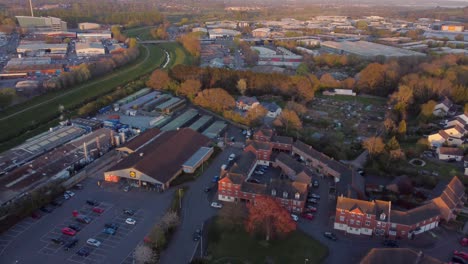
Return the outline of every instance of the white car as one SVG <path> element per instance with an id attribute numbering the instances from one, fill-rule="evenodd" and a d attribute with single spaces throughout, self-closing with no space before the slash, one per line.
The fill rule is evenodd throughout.
<path id="1" fill-rule="evenodd" d="M 91 239 L 88 239 L 86 243 L 91 246 L 98 247 L 101 245 L 101 242 L 93 238 L 89 238 Z"/>
<path id="2" fill-rule="evenodd" d="M 228 159 L 228 161 L 233 161 L 235 158 L 235 154 L 231 154 Z"/>
<path id="3" fill-rule="evenodd" d="M 222 208 L 222 204 L 216 202 L 212 202 L 211 205 L 211 207 L 216 208 L 220 208 L 218 209 Z"/>
<path id="4" fill-rule="evenodd" d="M 65 191 L 65 194 L 70 195 L 68 196 L 72 197 L 76 194 L 74 192 L 70 191 Z"/>
<path id="5" fill-rule="evenodd" d="M 70 196 L 69 195 L 65 193 L 64 195 L 63 195 L 65 200 L 71 199 L 70 198 Z"/>
<path id="6" fill-rule="evenodd" d="M 128 224 L 131 225 L 135 225 L 136 224 L 136 220 L 132 218 L 128 218 L 124 221 Z"/>
<path id="7" fill-rule="evenodd" d="M 296 222 L 300 219 L 299 218 L 297 215 L 293 214 L 291 214 L 292 219 Z"/>

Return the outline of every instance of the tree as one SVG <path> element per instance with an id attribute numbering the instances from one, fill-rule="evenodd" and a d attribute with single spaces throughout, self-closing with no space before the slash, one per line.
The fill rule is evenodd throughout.
<path id="1" fill-rule="evenodd" d="M 194 99 L 196 94 L 201 91 L 201 84 L 199 80 L 187 80 L 181 84 L 179 90 L 178 88 L 178 93 L 189 98 L 191 100 L 193 100 Z"/>
<path id="2" fill-rule="evenodd" d="M 394 121 L 391 118 L 387 117 L 384 121 L 384 125 L 385 129 L 387 132 L 388 133 L 389 133 L 393 132 L 396 126 Z"/>
<path id="3" fill-rule="evenodd" d="M 288 234 L 296 229 L 296 224 L 292 219 L 289 212 L 278 203 L 277 201 L 270 197 L 261 196 L 256 198 L 254 202 L 247 204 L 248 212 L 248 218 L 246 222 L 246 228 L 248 232 L 255 233 L 260 233 L 265 235 L 265 240 L 267 241 L 276 236 L 280 236 Z M 288 195 L 294 195 L 293 193 Z"/>
<path id="4" fill-rule="evenodd" d="M 206 89 L 198 93 L 194 100 L 193 103 L 202 107 L 210 109 L 216 112 L 222 112 L 230 109 L 235 106 L 235 101 L 233 97 L 223 89 L 219 88 L 214 88 L 210 89 Z"/>
<path id="5" fill-rule="evenodd" d="M 369 92 L 374 92 L 376 88 L 382 85 L 383 85 L 385 73 L 385 68 L 382 64 L 376 63 L 371 63 L 359 73 L 359 78 L 358 85 L 360 88 L 361 86 L 364 91 Z"/>
<path id="6" fill-rule="evenodd" d="M 432 117 L 434 109 L 437 104 L 438 103 L 433 100 L 430 100 L 426 103 L 421 105 L 421 107 L 420 116 L 425 120 L 426 120 Z"/>
<path id="7" fill-rule="evenodd" d="M 268 111 L 263 106 L 259 105 L 255 107 L 248 110 L 245 118 L 248 125 L 252 127 L 257 125 L 261 123 L 263 118 L 267 113 Z"/>
<path id="8" fill-rule="evenodd" d="M 408 107 L 413 101 L 414 98 L 412 89 L 409 86 L 405 85 L 400 85 L 397 92 L 393 93 L 391 97 L 391 100 L 396 103 L 395 105 L 395 109 L 399 111 L 404 115 Z"/>
<path id="9" fill-rule="evenodd" d="M 166 72 L 162 70 L 158 69 L 154 71 L 153 72 L 150 77 L 146 84 L 149 87 L 158 90 L 162 90 L 167 89 L 169 84 L 171 80 L 167 72 Z"/>
<path id="10" fill-rule="evenodd" d="M 226 203 L 219 212 L 218 217 L 219 224 L 228 229 L 232 230 L 243 226 L 247 216 L 247 209 L 244 203 Z"/>
<path id="11" fill-rule="evenodd" d="M 340 86 L 340 82 L 335 79 L 331 74 L 327 73 L 323 75 L 322 76 L 320 79 L 320 86 L 323 88 L 337 88 Z"/>
<path id="12" fill-rule="evenodd" d="M 401 135 L 405 135 L 407 130 L 407 125 L 405 120 L 401 120 L 399 123 L 398 128 L 398 133 Z"/>
<path id="13" fill-rule="evenodd" d="M 305 76 L 309 74 L 310 72 L 310 70 L 307 64 L 305 63 L 300 63 L 296 70 L 296 74 L 298 75 Z"/>
<path id="14" fill-rule="evenodd" d="M 369 138 L 364 140 L 363 143 L 363 148 L 366 149 L 371 157 L 379 154 L 383 152 L 385 148 L 385 145 L 381 137 L 371 137 Z"/>
<path id="15" fill-rule="evenodd" d="M 5 88 L 0 90 L 0 108 L 4 109 L 5 108 L 9 106 L 15 97 L 16 95 L 16 90 L 13 88 Z"/>
<path id="16" fill-rule="evenodd" d="M 355 25 L 357 29 L 366 31 L 368 28 L 368 23 L 364 20 L 358 20 L 357 22 L 356 20 L 356 25 Z"/>
<path id="17" fill-rule="evenodd" d="M 193 56 L 197 57 L 200 55 L 201 45 L 200 47 L 200 42 L 197 36 L 193 34 L 186 34 L 181 36 L 177 39 L 189 53 Z"/>
<path id="18" fill-rule="evenodd" d="M 153 252 L 151 248 L 144 244 L 139 244 L 135 249 L 134 255 L 135 263 L 138 264 L 144 264 L 149 263 L 153 261 L 154 256 Z"/>
<path id="19" fill-rule="evenodd" d="M 245 93 L 247 89 L 247 83 L 245 79 L 242 78 L 238 80 L 236 87 L 237 89 L 241 95 L 245 95 Z"/>
<path id="20" fill-rule="evenodd" d="M 281 112 L 281 114 L 275 119 L 274 124 L 276 126 L 283 127 L 288 131 L 290 130 L 288 129 L 293 129 L 298 130 L 302 128 L 302 123 L 296 112 L 286 109 Z"/>
<path id="21" fill-rule="evenodd" d="M 394 135 L 387 143 L 385 147 L 386 150 L 390 152 L 390 151 L 400 149 L 400 146 L 398 141 Z"/>
<path id="22" fill-rule="evenodd" d="M 295 102 L 293 101 L 288 101 L 286 105 L 286 109 L 296 112 L 299 116 L 301 116 L 307 112 L 307 108 L 303 105 Z"/>
<path id="23" fill-rule="evenodd" d="M 354 89 L 356 82 L 354 78 L 349 78 L 351 77 L 347 78 L 341 82 L 341 88 L 346 89 Z"/>

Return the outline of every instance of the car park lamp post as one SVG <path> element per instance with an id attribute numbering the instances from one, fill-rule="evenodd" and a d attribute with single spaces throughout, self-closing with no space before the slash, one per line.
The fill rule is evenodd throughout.
<path id="1" fill-rule="evenodd" d="M 304 264 L 307 264 L 309 260 L 307 257 L 304 262 Z"/>

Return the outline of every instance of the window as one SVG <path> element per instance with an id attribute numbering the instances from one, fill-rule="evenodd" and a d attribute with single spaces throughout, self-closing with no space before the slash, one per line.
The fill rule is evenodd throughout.
<path id="1" fill-rule="evenodd" d="M 371 215 L 370 214 L 366 214 L 367 219 L 368 218 L 371 218 Z"/>
<path id="2" fill-rule="evenodd" d="M 365 224 L 366 226 L 370 226 L 370 221 L 366 221 Z"/>
<path id="3" fill-rule="evenodd" d="M 358 219 L 356 222 L 357 225 L 361 225 L 361 223 Z"/>
<path id="4" fill-rule="evenodd" d="M 392 228 L 396 228 L 396 224 L 394 223 L 392 223 L 391 226 Z"/>
<path id="5" fill-rule="evenodd" d="M 341 214 L 344 214 L 345 212 L 342 208 L 341 210 Z"/>
<path id="6" fill-rule="evenodd" d="M 339 218 L 341 222 L 345 221 L 345 217 L 344 216 L 340 216 L 340 218 Z"/>
<path id="7" fill-rule="evenodd" d="M 272 196 L 276 196 L 276 190 L 274 189 L 272 189 L 271 194 L 272 192 Z"/>
<path id="8" fill-rule="evenodd" d="M 350 224 L 354 224 L 354 220 L 352 218 L 350 221 Z"/>

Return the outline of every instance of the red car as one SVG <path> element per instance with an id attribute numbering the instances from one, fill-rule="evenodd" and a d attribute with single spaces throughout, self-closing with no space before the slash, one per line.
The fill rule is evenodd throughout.
<path id="1" fill-rule="evenodd" d="M 104 209 L 98 207 L 94 207 L 92 210 L 93 212 L 98 213 L 100 214 L 104 212 Z"/>
<path id="2" fill-rule="evenodd" d="M 304 211 L 309 212 L 317 212 L 317 208 L 315 207 L 308 207 L 304 209 L 306 210 Z"/>
<path id="3" fill-rule="evenodd" d="M 310 213 L 306 213 L 301 216 L 309 220 L 313 220 L 314 219 L 314 215 Z"/>
<path id="4" fill-rule="evenodd" d="M 463 246 L 468 246 L 468 238 L 462 238 L 464 239 L 460 240 L 460 245 Z"/>
<path id="5" fill-rule="evenodd" d="M 66 227 L 62 229 L 62 233 L 69 236 L 75 236 L 77 232 L 74 230 L 70 228 Z"/>
<path id="6" fill-rule="evenodd" d="M 38 212 L 33 212 L 31 215 L 31 216 L 34 220 L 35 218 L 36 220 L 41 218 L 41 214 Z"/>
<path id="7" fill-rule="evenodd" d="M 454 251 L 453 255 L 463 258 L 464 260 L 468 260 L 468 253 L 461 251 Z"/>

